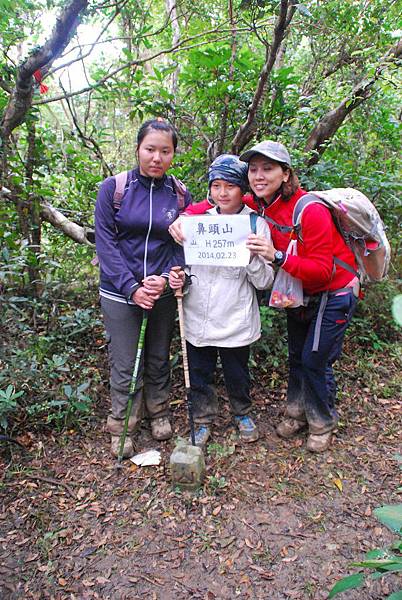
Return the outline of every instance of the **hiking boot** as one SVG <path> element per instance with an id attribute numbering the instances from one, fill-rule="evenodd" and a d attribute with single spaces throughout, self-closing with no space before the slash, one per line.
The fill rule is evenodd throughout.
<path id="1" fill-rule="evenodd" d="M 168 417 L 159 417 L 151 420 L 151 429 L 153 438 L 158 441 L 162 441 L 167 440 L 171 438 L 173 434 L 170 422 Z"/>
<path id="2" fill-rule="evenodd" d="M 276 427 L 276 433 L 282 438 L 288 439 L 306 427 L 306 423 L 289 417 L 282 420 Z"/>
<path id="3" fill-rule="evenodd" d="M 245 442 L 253 442 L 258 440 L 259 434 L 258 430 L 253 420 L 247 415 L 242 416 L 235 416 L 234 420 L 238 428 L 239 432 L 240 439 Z"/>
<path id="4" fill-rule="evenodd" d="M 134 447 L 131 439 L 127 434 L 124 444 L 122 458 L 131 458 L 134 454 Z M 120 436 L 112 435 L 111 438 L 111 455 L 117 458 L 119 454 L 120 444 Z"/>
<path id="5" fill-rule="evenodd" d="M 200 425 L 195 431 L 195 445 L 201 448 L 204 448 L 211 434 L 211 430 L 209 426 L 205 425 Z M 189 440 L 190 444 L 192 444 L 191 435 L 190 436 Z"/>
<path id="6" fill-rule="evenodd" d="M 125 419 L 117 419 L 109 415 L 107 419 L 106 428 L 111 435 L 111 453 L 114 457 L 118 457 L 120 446 L 121 435 L 124 429 Z M 128 421 L 127 429 L 127 433 L 123 449 L 123 458 L 131 458 L 134 454 L 134 446 L 130 436 L 133 432 L 136 424 L 136 418 L 130 417 Z"/>
<path id="7" fill-rule="evenodd" d="M 307 441 L 307 449 L 312 452 L 316 452 L 317 453 L 326 451 L 330 447 L 332 439 L 332 431 L 321 434 L 309 434 Z"/>

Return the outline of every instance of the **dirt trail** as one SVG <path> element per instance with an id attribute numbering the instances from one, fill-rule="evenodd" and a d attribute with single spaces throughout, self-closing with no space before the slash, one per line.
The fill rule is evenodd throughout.
<path id="1" fill-rule="evenodd" d="M 162 443 L 163 463 L 160 467 L 137 468 L 129 463 L 117 473 L 109 456 L 107 435 L 101 430 L 106 408 L 102 406 L 85 433 L 74 432 L 58 437 L 38 437 L 28 433 L 21 437 L 30 450 L 26 454 L 14 448 L 11 465 L 4 445 L 1 454 L 5 471 L 0 491 L 0 597 L 6 599 L 153 599 L 158 600 L 213 599 L 323 600 L 338 577 L 354 571 L 348 565 L 372 548 L 388 545 L 394 536 L 373 517 L 372 510 L 383 503 L 397 502 L 398 466 L 394 456 L 400 449 L 400 405 L 396 400 L 346 393 L 340 407 L 342 419 L 332 450 L 322 455 L 312 455 L 305 450 L 305 434 L 285 443 L 276 436 L 273 428 L 283 408 L 284 387 L 271 393 L 258 386 L 254 393 L 260 440 L 251 446 L 240 445 L 225 406 L 207 455 L 207 476 L 205 486 L 196 497 L 178 493 L 170 485 L 167 466 L 174 442 Z M 339 597 L 348 600 L 381 600 L 402 586 L 392 577 Z M 186 432 L 185 408 L 181 403 L 173 405 L 175 432 Z M 138 449 L 156 447 L 145 425 L 138 434 Z M 176 384 L 177 398 L 180 382 Z"/>

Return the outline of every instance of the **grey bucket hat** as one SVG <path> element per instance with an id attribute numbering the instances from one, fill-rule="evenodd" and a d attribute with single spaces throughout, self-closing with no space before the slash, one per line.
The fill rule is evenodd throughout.
<path id="1" fill-rule="evenodd" d="M 291 168 L 291 159 L 289 154 L 285 146 L 278 142 L 272 141 L 266 140 L 268 141 L 263 141 L 257 144 L 239 156 L 240 160 L 247 162 L 251 159 L 252 156 L 256 154 L 260 154 L 270 159 L 284 164 Z"/>

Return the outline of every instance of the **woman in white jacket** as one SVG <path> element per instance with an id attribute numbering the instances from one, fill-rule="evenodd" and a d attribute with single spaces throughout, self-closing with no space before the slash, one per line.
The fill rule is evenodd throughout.
<path id="1" fill-rule="evenodd" d="M 211 435 L 211 427 L 218 413 L 218 404 L 214 386 L 215 374 L 218 354 L 221 360 L 228 397 L 242 441 L 251 442 L 258 439 L 258 429 L 249 415 L 251 409 L 250 382 L 248 363 L 251 343 L 260 338 L 261 325 L 256 289 L 265 289 L 271 286 L 273 279 L 273 270 L 269 262 L 255 254 L 246 267 L 222 267 L 202 265 L 191 266 L 192 283 L 184 300 L 185 326 L 194 420 L 197 427 L 195 435 L 197 445 L 204 446 Z M 254 212 L 243 204 L 243 194 L 247 186 L 247 165 L 235 156 L 226 154 L 219 157 L 211 164 L 208 174 L 210 196 L 215 204 L 202 218 L 208 219 L 208 215 L 249 214 Z M 171 270 L 169 281 L 170 286 L 177 289 L 183 285 L 184 271 Z M 270 231 L 264 220 L 258 216 L 256 220 L 256 233 L 270 239 Z"/>

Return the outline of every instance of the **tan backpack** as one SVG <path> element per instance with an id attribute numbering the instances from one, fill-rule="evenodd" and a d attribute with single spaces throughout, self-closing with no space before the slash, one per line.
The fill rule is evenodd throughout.
<path id="1" fill-rule="evenodd" d="M 371 201 L 361 192 L 352 188 L 336 188 L 328 190 L 311 192 L 301 197 L 294 207 L 293 218 L 293 229 L 302 238 L 301 219 L 304 209 L 313 202 L 322 204 L 330 210 L 336 226 L 355 256 L 361 278 L 374 282 L 382 280 L 388 272 L 391 253 L 383 222 L 377 210 Z M 334 256 L 334 262 L 346 268 L 345 264 Z M 354 272 L 351 266 L 348 270 Z"/>

